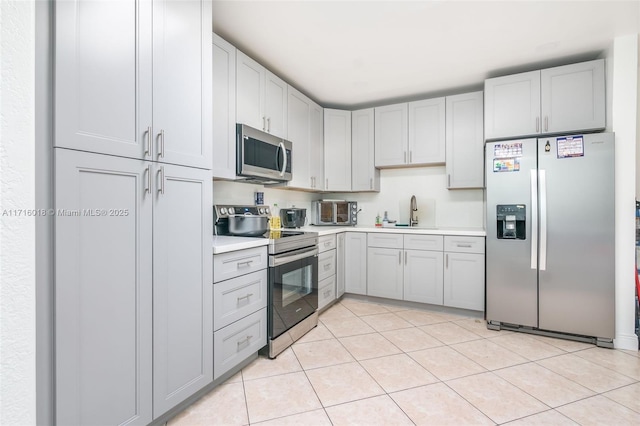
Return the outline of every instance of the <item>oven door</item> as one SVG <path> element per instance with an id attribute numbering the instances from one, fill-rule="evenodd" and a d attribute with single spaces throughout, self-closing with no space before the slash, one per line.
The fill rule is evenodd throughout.
<path id="1" fill-rule="evenodd" d="M 269 303 L 270 311 L 268 320 L 269 338 L 274 339 L 316 311 L 318 304 L 318 247 L 311 247 L 280 255 L 271 255 L 269 261 Z"/>

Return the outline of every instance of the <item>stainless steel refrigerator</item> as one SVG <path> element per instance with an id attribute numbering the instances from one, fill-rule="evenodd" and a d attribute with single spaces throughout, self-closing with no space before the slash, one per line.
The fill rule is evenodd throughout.
<path id="1" fill-rule="evenodd" d="M 486 193 L 486 317 L 489 328 L 502 328 L 546 334 L 550 332 L 611 347 L 614 334 L 614 192 L 614 133 L 595 133 L 486 143 L 485 151 Z"/>

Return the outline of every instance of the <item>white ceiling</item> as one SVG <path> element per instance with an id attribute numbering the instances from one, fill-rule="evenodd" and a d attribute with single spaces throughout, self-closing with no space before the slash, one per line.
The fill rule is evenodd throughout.
<path id="1" fill-rule="evenodd" d="M 612 45 L 614 37 L 640 33 L 640 0 L 614 1 L 454 1 L 417 0 L 413 1 L 277 1 L 213 0 L 213 27 L 215 32 L 324 106 L 349 109 L 432 95 L 452 94 L 481 88 L 484 78 L 595 58 Z"/>

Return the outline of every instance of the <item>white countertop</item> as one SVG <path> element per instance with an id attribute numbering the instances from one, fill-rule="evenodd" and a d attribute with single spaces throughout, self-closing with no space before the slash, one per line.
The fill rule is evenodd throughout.
<path id="1" fill-rule="evenodd" d="M 416 227 L 412 228 L 408 227 L 380 227 L 359 225 L 354 227 L 352 226 L 315 226 L 311 225 L 300 228 L 300 230 L 311 232 L 317 232 L 319 236 L 335 234 L 342 232 L 393 233 L 413 234 L 434 235 L 467 236 L 472 236 L 485 237 L 487 232 L 483 229 L 475 228 L 424 228 Z"/>
<path id="2" fill-rule="evenodd" d="M 361 232 L 414 234 L 433 235 L 466 236 L 470 236 L 485 237 L 487 232 L 483 229 L 473 228 L 423 228 L 395 227 L 351 226 L 310 226 L 299 228 L 299 230 L 309 232 L 317 232 L 319 236 L 338 234 L 342 232 Z M 269 240 L 265 238 L 261 238 L 230 236 L 217 236 L 213 235 L 213 254 L 217 254 L 257 247 L 265 246 L 269 244 Z"/>
<path id="3" fill-rule="evenodd" d="M 266 246 L 269 244 L 269 240 L 265 238 L 242 237 L 236 236 L 219 236 L 213 235 L 212 245 L 213 243 L 213 255 L 239 250 L 247 249 L 257 247 Z"/>

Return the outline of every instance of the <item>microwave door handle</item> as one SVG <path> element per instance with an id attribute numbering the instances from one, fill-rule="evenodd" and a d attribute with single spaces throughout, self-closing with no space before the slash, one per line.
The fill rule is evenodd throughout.
<path id="1" fill-rule="evenodd" d="M 283 156 L 284 162 L 283 160 L 283 165 L 282 169 L 280 173 L 280 176 L 284 176 L 287 166 L 287 154 L 285 146 L 283 142 L 280 142 L 279 145 L 279 149 L 282 150 Z"/>

